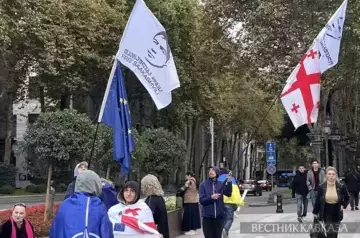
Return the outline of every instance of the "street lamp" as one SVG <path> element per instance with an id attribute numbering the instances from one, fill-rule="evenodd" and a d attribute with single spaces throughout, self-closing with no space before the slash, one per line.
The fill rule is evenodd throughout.
<path id="1" fill-rule="evenodd" d="M 329 115 L 326 115 L 324 128 L 325 140 L 325 154 L 326 158 L 325 159 L 326 163 L 326 167 L 330 166 L 329 165 L 329 157 L 328 142 L 328 138 L 331 133 L 331 119 Z"/>

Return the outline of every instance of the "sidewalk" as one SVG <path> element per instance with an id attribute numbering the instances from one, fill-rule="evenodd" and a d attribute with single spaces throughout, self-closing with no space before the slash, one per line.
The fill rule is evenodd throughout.
<path id="1" fill-rule="evenodd" d="M 229 238 L 268 238 L 272 237 L 281 238 L 298 238 L 309 237 L 309 233 L 267 233 L 263 234 L 257 233 L 249 233 L 245 234 L 240 232 L 240 223 L 242 222 L 253 223 L 251 222 L 258 223 L 266 222 L 275 223 L 292 223 L 297 224 L 297 217 L 296 213 L 285 213 L 281 214 L 243 214 L 238 217 L 233 223 L 232 228 L 229 234 Z M 356 233 L 350 234 L 339 234 L 338 238 L 360 238 L 360 211 L 350 211 L 349 209 L 345 211 L 343 223 L 349 222 L 358 223 L 359 227 L 357 228 Z M 203 238 L 202 230 L 198 230 L 198 234 L 191 236 L 187 236 L 183 235 L 176 238 Z M 309 214 L 305 221 L 306 222 L 312 222 L 312 214 Z"/>

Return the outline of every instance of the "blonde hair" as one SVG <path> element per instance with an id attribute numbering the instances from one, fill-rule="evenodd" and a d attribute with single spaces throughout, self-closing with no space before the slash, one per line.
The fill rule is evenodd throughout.
<path id="1" fill-rule="evenodd" d="M 141 192 L 146 196 L 156 195 L 159 196 L 163 196 L 164 194 L 162 187 L 159 181 L 156 176 L 149 174 L 148 173 L 141 181 Z"/>
<path id="2" fill-rule="evenodd" d="M 330 171 L 334 171 L 336 175 L 337 173 L 337 171 L 335 167 L 330 166 L 326 168 L 326 174 Z"/>

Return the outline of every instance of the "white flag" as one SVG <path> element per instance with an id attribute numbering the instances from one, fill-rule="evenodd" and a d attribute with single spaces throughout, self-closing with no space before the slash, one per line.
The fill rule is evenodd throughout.
<path id="1" fill-rule="evenodd" d="M 172 102 L 171 91 L 179 87 L 180 84 L 172 54 L 168 42 L 168 37 L 165 29 L 145 4 L 143 0 L 137 0 L 131 14 L 121 40 L 117 56 L 120 62 L 134 72 L 137 77 L 150 94 L 158 109 L 162 109 Z"/>
<path id="2" fill-rule="evenodd" d="M 325 72 L 325 71 L 334 66 L 338 63 L 339 52 L 345 18 L 346 11 L 347 5 L 347 0 L 345 0 L 339 8 L 335 13 L 330 19 L 326 25 L 319 34 L 316 39 L 319 41 L 320 47 L 320 67 L 321 73 Z"/>

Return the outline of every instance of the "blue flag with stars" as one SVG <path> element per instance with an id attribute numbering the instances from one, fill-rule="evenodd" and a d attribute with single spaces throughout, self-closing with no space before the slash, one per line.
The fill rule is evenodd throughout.
<path id="1" fill-rule="evenodd" d="M 134 149 L 135 143 L 131 128 L 131 120 L 129 106 L 120 64 L 115 58 L 115 61 L 112 70 L 104 97 L 98 121 L 112 128 L 113 132 L 113 156 L 115 160 L 121 163 L 121 175 L 127 175 L 131 168 L 131 154 Z"/>

